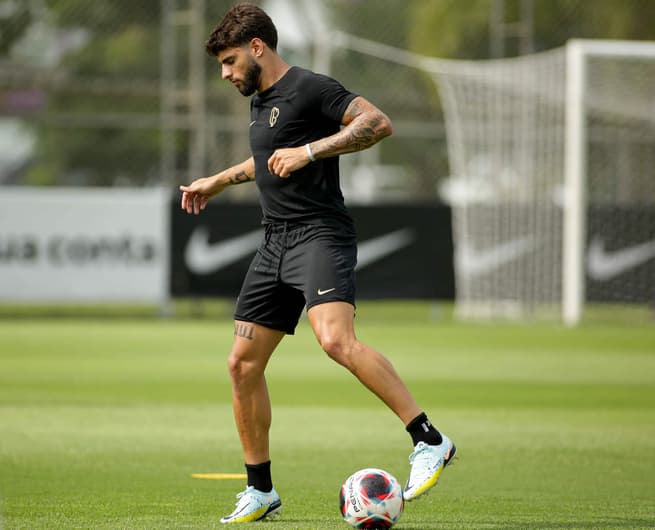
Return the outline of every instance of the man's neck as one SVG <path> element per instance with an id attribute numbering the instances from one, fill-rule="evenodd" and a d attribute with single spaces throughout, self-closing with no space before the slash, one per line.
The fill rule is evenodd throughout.
<path id="1" fill-rule="evenodd" d="M 258 92 L 262 92 L 268 89 L 282 78 L 291 67 L 277 54 L 272 54 L 267 65 L 263 65 L 261 78 L 258 89 Z"/>

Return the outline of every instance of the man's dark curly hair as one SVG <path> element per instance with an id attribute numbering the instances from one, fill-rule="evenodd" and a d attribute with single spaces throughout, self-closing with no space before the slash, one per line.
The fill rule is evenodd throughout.
<path id="1" fill-rule="evenodd" d="M 241 3 L 236 5 L 227 12 L 223 19 L 212 32 L 205 45 L 207 53 L 212 56 L 218 56 L 219 52 L 228 48 L 239 47 L 249 42 L 254 38 L 260 38 L 271 50 L 276 50 L 278 37 L 276 28 L 271 19 L 262 9 L 255 5 L 248 3 Z"/>

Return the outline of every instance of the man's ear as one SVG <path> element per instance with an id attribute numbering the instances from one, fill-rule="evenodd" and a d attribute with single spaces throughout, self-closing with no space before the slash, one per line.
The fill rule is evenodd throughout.
<path id="1" fill-rule="evenodd" d="M 264 52 L 265 44 L 260 38 L 253 38 L 250 42 L 250 49 L 253 56 L 257 58 L 261 58 Z"/>

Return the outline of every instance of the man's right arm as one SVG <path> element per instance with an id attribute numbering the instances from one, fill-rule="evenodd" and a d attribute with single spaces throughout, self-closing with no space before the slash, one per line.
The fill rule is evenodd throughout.
<path id="1" fill-rule="evenodd" d="M 207 203 L 210 198 L 222 192 L 227 186 L 241 184 L 247 182 L 254 181 L 255 175 L 254 159 L 252 157 L 241 163 L 209 177 L 200 178 L 187 185 L 182 185 L 178 188 L 182 191 L 181 207 L 189 213 L 199 214 L 205 208 Z"/>

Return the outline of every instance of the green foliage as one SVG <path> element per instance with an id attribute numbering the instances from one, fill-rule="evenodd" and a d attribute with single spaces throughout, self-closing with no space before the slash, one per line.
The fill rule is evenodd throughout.
<path id="1" fill-rule="evenodd" d="M 46 107 L 41 111 L 37 125 L 37 155 L 25 173 L 25 182 L 31 184 L 103 185 L 118 183 L 146 183 L 156 178 L 159 166 L 159 141 L 158 122 L 151 119 L 159 113 L 159 77 L 160 1 L 125 3 L 114 2 L 88 2 L 81 0 L 55 0 L 49 6 L 53 21 L 61 31 L 80 28 L 87 32 L 88 40 L 83 47 L 66 55 L 57 70 L 68 80 L 49 92 Z M 129 123 L 150 115 L 150 127 Z M 98 113 L 104 114 L 108 120 L 104 128 L 97 127 Z M 84 125 L 93 122 L 96 126 L 89 129 Z"/>
<path id="2" fill-rule="evenodd" d="M 67 57 L 64 65 L 67 70 L 80 76 L 105 76 L 110 78 L 127 80 L 131 78 L 144 79 L 151 79 L 154 85 L 158 78 L 160 69 L 159 52 L 159 28 L 149 28 L 142 25 L 130 24 L 108 34 L 94 34 L 90 43 L 78 52 Z"/>
<path id="3" fill-rule="evenodd" d="M 9 16 L 1 20 L 0 21 L 0 56 L 6 56 L 14 44 L 21 36 L 30 24 L 32 18 L 26 9 L 18 9 Z"/>
<path id="4" fill-rule="evenodd" d="M 84 27 L 90 29 L 94 34 L 101 33 L 109 34 L 127 23 L 156 27 L 160 23 L 161 9 L 161 0 L 142 0 L 130 2 L 113 1 L 99 2 L 91 2 L 87 0 L 49 0 L 48 6 L 56 16 L 57 21 L 60 26 L 76 26 L 83 22 Z"/>
<path id="5" fill-rule="evenodd" d="M 535 51 L 542 51 L 564 45 L 568 39 L 578 38 L 651 40 L 655 38 L 655 27 L 651 22 L 655 16 L 655 3 L 649 0 L 607 0 L 591 2 L 578 0 L 533 0 L 534 12 L 534 39 Z M 490 17 L 493 0 L 443 0 L 436 2 L 429 0 L 415 0 L 409 4 L 410 16 L 408 41 L 412 50 L 422 54 L 445 58 L 466 59 L 489 59 Z M 520 0 L 504 0 L 507 22 L 519 20 Z"/>
<path id="6" fill-rule="evenodd" d="M 420 0 L 410 3 L 409 48 L 418 53 L 424 55 L 455 59 L 460 58 L 484 58 L 488 53 L 489 17 L 489 3 L 485 0 L 443 0 L 439 2 L 435 2 L 428 0 Z"/>
<path id="7" fill-rule="evenodd" d="M 47 0 L 40 2 L 14 2 L 19 7 L 0 21 L 0 56 L 4 59 L 38 17 L 29 6 L 44 5 L 48 14 L 39 22 L 58 36 L 82 29 L 88 39 L 81 48 L 67 51 L 60 63 L 42 71 L 35 71 L 34 86 L 9 85 L 8 90 L 43 90 L 47 104 L 38 114 L 25 116 L 38 139 L 37 151 L 21 180 L 34 184 L 146 184 L 158 177 L 160 148 L 158 115 L 160 103 L 162 4 L 160 0 L 127 1 Z M 492 0 L 325 0 L 329 23 L 338 30 L 429 56 L 469 59 L 489 58 L 489 19 Z M 592 38 L 655 39 L 655 3 L 651 0 L 534 0 L 534 48 L 542 50 L 560 46 L 573 37 Z M 361 93 L 389 112 L 394 123 L 439 123 L 441 119 L 439 99 L 432 79 L 412 67 L 394 66 L 356 53 L 336 52 L 332 74 L 353 90 Z M 425 139 L 409 135 L 402 140 L 389 139 L 384 148 L 384 163 L 405 165 L 421 179 L 421 196 L 434 198 L 434 181 L 446 173 L 445 144 L 438 135 L 425 135 Z M 207 58 L 207 108 L 220 117 L 236 116 L 235 107 L 247 113 L 247 106 L 230 85 L 219 81 L 214 60 Z M 165 59 L 175 63 L 179 79 L 185 79 L 189 62 L 188 35 L 164 35 L 178 40 L 178 56 Z M 206 2 L 205 35 L 214 27 L 234 0 L 214 0 Z M 211 151 L 221 163 L 232 150 L 229 126 L 214 135 Z M 179 160 L 187 158 L 186 134 L 181 132 L 177 147 Z M 25 54 L 40 53 L 39 38 L 46 42 L 50 36 L 38 34 Z M 520 0 L 505 0 L 509 15 L 518 13 Z M 204 54 L 203 41 L 196 43 L 198 54 Z"/>
<path id="8" fill-rule="evenodd" d="M 380 41 L 380 35 L 384 35 L 384 43 L 396 47 L 406 48 L 406 42 L 410 20 L 411 7 L 414 2 L 392 1 L 385 2 L 361 0 L 357 1 L 349 0 L 328 0 L 326 4 L 331 16 L 333 26 L 342 31 L 362 37 Z"/>

